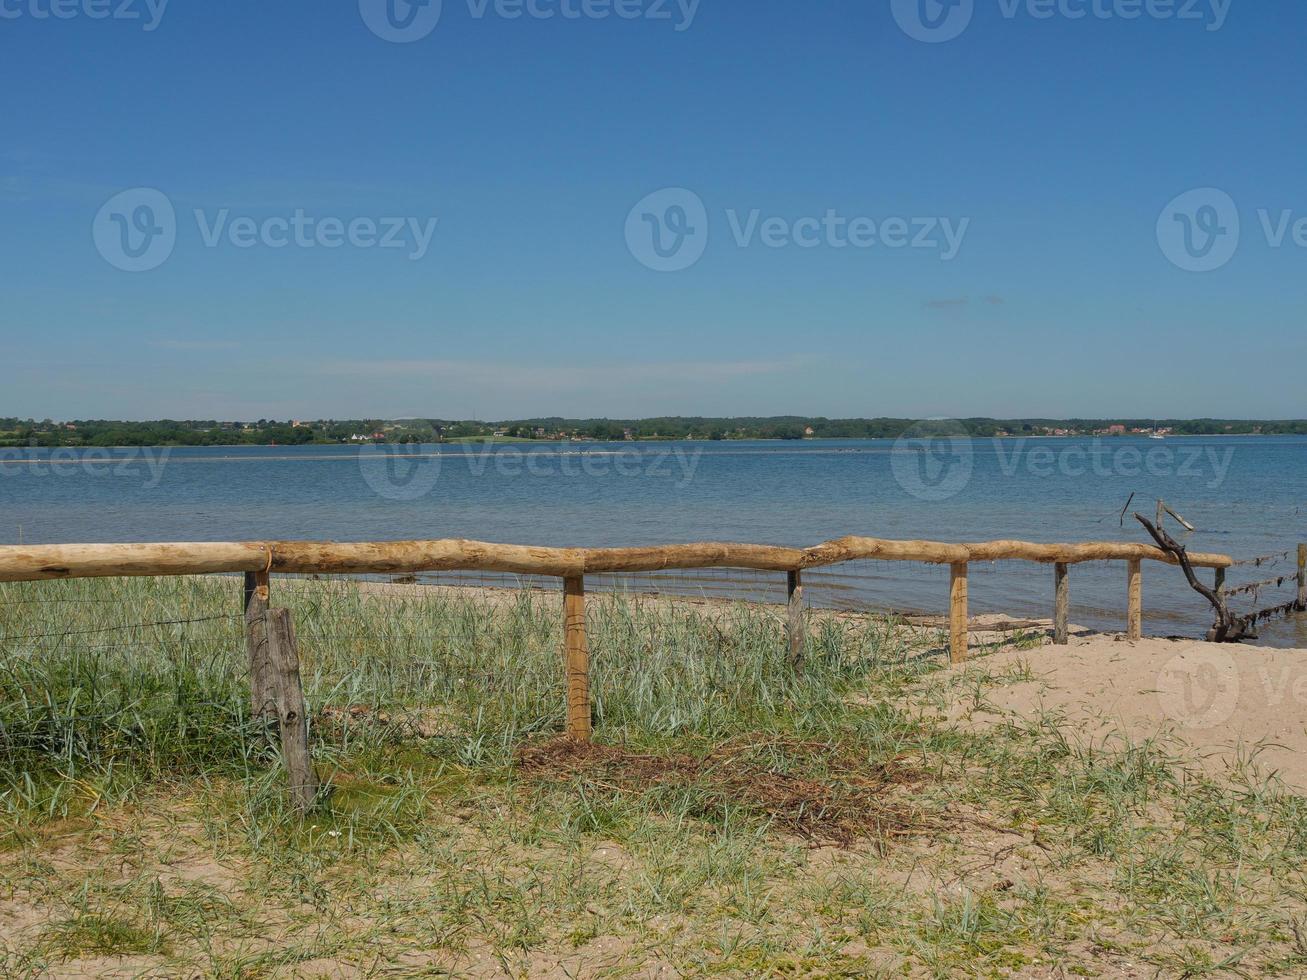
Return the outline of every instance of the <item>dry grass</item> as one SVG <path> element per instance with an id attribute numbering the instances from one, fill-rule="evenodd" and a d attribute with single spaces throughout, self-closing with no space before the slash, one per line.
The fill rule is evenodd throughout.
<path id="1" fill-rule="evenodd" d="M 792 759 L 801 755 L 830 756 L 830 745 L 775 739 L 761 732 L 713 748 L 706 756 L 637 754 L 615 746 L 583 745 L 565 737 L 527 743 L 517 751 L 517 770 L 529 779 L 569 787 L 580 793 L 595 791 L 618 796 L 651 792 L 694 795 L 705 818 L 731 807 L 743 808 L 775 832 L 791 835 L 814 845 L 852 846 L 857 841 L 868 841 L 883 853 L 891 840 L 923 829 L 900 794 L 891 800 L 892 788 L 921 779 L 896 760 L 872 771 L 827 765 L 825 778 L 817 779 L 778 769 L 762 758 L 781 749 Z"/>

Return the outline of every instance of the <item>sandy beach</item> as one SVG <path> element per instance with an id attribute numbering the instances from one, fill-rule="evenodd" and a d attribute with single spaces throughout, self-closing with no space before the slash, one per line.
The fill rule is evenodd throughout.
<path id="1" fill-rule="evenodd" d="M 1130 642 L 1119 635 L 1085 634 L 1074 636 L 1067 647 L 1044 645 L 1032 650 L 1004 649 L 956 672 L 981 669 L 1013 679 L 988 691 L 985 708 L 967 713 L 969 724 L 985 726 L 1050 714 L 1066 718 L 1086 739 L 1100 741 L 1118 732 L 1137 740 L 1159 737 L 1182 741 L 1211 773 L 1226 771 L 1231 765 L 1250 764 L 1263 776 L 1276 775 L 1296 791 L 1307 791 L 1307 649 L 1276 649 L 1153 638 Z M 958 717 L 965 712 L 960 704 L 953 709 Z"/>

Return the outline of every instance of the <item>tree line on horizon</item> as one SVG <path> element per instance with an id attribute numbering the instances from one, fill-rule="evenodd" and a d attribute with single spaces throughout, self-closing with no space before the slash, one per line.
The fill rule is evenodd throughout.
<path id="1" fill-rule="evenodd" d="M 0 447 L 61 447 L 354 444 L 383 442 L 404 444 L 496 439 L 521 441 L 579 439 L 600 441 L 701 439 L 706 440 L 766 439 L 770 440 L 899 438 L 921 425 L 923 431 L 984 437 L 1093 434 L 1119 425 L 1127 431 L 1162 428 L 1179 435 L 1307 435 L 1307 420 L 1139 419 L 1012 419 L 970 418 L 942 424 L 892 418 L 846 419 L 795 416 L 718 418 L 692 416 L 627 420 L 542 418 L 495 422 L 424 419 L 385 420 L 379 419 L 344 420 L 227 422 L 214 420 L 168 420 L 146 421 L 0 419 Z"/>

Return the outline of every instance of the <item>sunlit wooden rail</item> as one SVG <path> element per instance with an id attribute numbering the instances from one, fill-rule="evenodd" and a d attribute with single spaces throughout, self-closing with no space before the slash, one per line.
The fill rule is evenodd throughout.
<path id="1" fill-rule="evenodd" d="M 259 572 L 315 574 L 399 574 L 442 571 L 492 571 L 568 578 L 588 573 L 634 572 L 723 567 L 790 572 L 860 560 L 901 561 L 954 565 L 974 562 L 1015 560 L 1066 565 L 1114 560 L 1177 563 L 1173 557 L 1155 546 L 1125 542 L 1058 544 L 1000 541 L 967 544 L 846 537 L 804 549 L 750 544 L 701 543 L 629 548 L 550 548 L 455 540 L 377 542 L 324 542 L 278 541 L 227 543 L 80 544 L 0 546 L 0 581 L 31 581 L 89 577 L 194 575 L 227 572 Z M 1195 567 L 1230 568 L 1235 562 L 1226 555 L 1193 553 L 1188 556 Z"/>
<path id="2" fill-rule="evenodd" d="M 174 576 L 243 573 L 246 639 L 254 714 L 279 726 L 296 802 L 307 809 L 316 785 L 308 760 L 307 734 L 294 631 L 285 610 L 269 608 L 272 574 L 387 575 L 450 571 L 508 573 L 557 577 L 564 583 L 563 669 L 566 683 L 567 731 L 572 738 L 587 742 L 592 732 L 585 602 L 585 574 L 727 568 L 786 573 L 788 656 L 795 670 L 802 670 L 806 642 L 802 574 L 806 570 L 862 560 L 915 562 L 950 566 L 949 636 L 952 662 L 964 663 L 968 653 L 968 570 L 973 562 L 1024 561 L 1054 565 L 1054 642 L 1067 643 L 1071 566 L 1088 562 L 1119 561 L 1127 563 L 1127 635 L 1136 639 L 1142 635 L 1142 567 L 1145 560 L 1176 565 L 1174 556 L 1152 545 L 1124 542 L 1045 544 L 1016 541 L 952 543 L 847 537 L 804 548 L 725 543 L 700 543 L 628 548 L 550 548 L 456 540 L 376 542 L 322 542 L 284 541 L 0 546 L 0 583 L 119 576 Z M 1194 567 L 1216 569 L 1219 577 L 1236 562 L 1224 554 L 1188 554 Z M 1307 598 L 1302 584 L 1307 551 L 1299 551 L 1299 602 Z"/>

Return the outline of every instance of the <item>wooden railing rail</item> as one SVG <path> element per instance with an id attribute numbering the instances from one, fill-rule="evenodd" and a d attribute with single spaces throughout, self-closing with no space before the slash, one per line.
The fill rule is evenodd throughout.
<path id="1" fill-rule="evenodd" d="M 967 544 L 847 537 L 805 549 L 746 544 L 702 543 L 630 548 L 549 548 L 454 540 L 382 542 L 378 543 L 277 541 L 232 543 L 81 544 L 0 546 L 0 581 L 32 581 L 88 577 L 197 575 L 228 572 L 318 574 L 404 574 L 437 571 L 483 571 L 541 575 L 566 578 L 589 573 L 634 572 L 723 567 L 790 572 L 859 560 L 902 561 L 955 565 L 973 562 L 1015 560 L 1065 565 L 1103 561 L 1152 561 L 1177 564 L 1169 554 L 1149 544 L 1099 542 L 1058 544 L 1000 541 Z M 1195 567 L 1230 568 L 1234 561 L 1226 555 L 1193 553 L 1188 556 Z"/>

